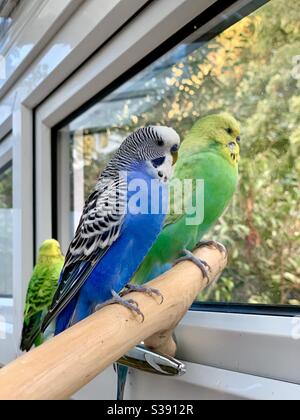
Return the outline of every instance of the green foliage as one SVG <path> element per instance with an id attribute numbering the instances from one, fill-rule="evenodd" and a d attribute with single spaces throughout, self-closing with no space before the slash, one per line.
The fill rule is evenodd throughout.
<path id="1" fill-rule="evenodd" d="M 243 72 L 243 77 L 240 83 L 232 85 L 235 95 L 235 113 L 242 123 L 243 131 L 241 174 L 239 191 L 226 215 L 214 231 L 214 235 L 227 244 L 230 250 L 230 264 L 217 287 L 207 298 L 222 301 L 232 300 L 241 302 L 275 304 L 300 304 L 300 232 L 299 179 L 300 167 L 299 163 L 300 141 L 300 82 L 292 77 L 293 59 L 300 51 L 300 25 L 299 18 L 300 6 L 297 2 L 274 0 L 253 15 L 252 19 L 257 21 L 255 36 L 256 40 L 247 47 L 240 64 Z M 224 284 L 224 280 L 234 281 L 234 288 L 230 291 Z M 231 295 L 228 300 L 229 291 Z"/>

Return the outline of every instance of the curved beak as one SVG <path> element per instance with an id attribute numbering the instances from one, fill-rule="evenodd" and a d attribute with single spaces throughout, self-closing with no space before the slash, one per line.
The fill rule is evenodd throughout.
<path id="1" fill-rule="evenodd" d="M 173 162 L 172 163 L 173 167 L 175 165 L 178 159 L 178 152 L 174 153 L 172 153 Z"/>

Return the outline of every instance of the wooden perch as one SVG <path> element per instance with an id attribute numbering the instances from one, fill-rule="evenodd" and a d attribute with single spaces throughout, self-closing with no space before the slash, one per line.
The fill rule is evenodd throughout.
<path id="1" fill-rule="evenodd" d="M 196 265 L 190 262 L 182 262 L 166 273 L 148 284 L 148 286 L 159 289 L 165 298 L 161 305 L 160 299 L 136 292 L 131 293 L 125 297 L 137 301 L 141 310 L 145 316 L 144 322 L 130 311 L 118 304 L 105 307 L 82 322 L 69 329 L 0 370 L 0 400 L 42 400 L 67 399 L 98 375 L 102 371 L 136 345 L 142 341 L 146 341 L 151 347 L 170 354 L 175 354 L 175 345 L 172 339 L 172 332 L 185 314 L 199 293 L 207 286 L 207 282 Z M 206 261 L 211 266 L 210 283 L 215 280 L 226 266 L 227 258 L 216 249 L 210 248 L 202 248 L 195 251 L 195 255 Z"/>

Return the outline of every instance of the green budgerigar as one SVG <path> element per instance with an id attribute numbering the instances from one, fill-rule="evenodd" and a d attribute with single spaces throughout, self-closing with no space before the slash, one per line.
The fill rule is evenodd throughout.
<path id="1" fill-rule="evenodd" d="M 163 229 L 154 245 L 146 257 L 133 278 L 132 283 L 142 284 L 158 276 L 169 269 L 176 260 L 190 259 L 196 263 L 206 276 L 207 274 L 205 262 L 196 259 L 191 252 L 199 243 L 203 237 L 214 225 L 226 209 L 236 189 L 238 181 L 238 164 L 240 156 L 240 126 L 236 119 L 227 113 L 208 115 L 197 121 L 184 139 L 181 145 L 174 173 L 170 183 L 170 208 Z M 118 380 L 117 399 L 122 400 L 128 370 L 126 366 L 117 365 Z M 184 182 L 191 180 L 191 188 L 185 188 Z M 184 253 L 184 257 L 178 258 Z M 197 180 L 202 182 L 197 184 Z"/>
<path id="2" fill-rule="evenodd" d="M 59 242 L 53 239 L 49 239 L 42 244 L 39 250 L 38 259 L 28 286 L 24 312 L 24 321 L 22 333 L 21 343 L 20 347 L 22 351 L 29 351 L 33 343 L 33 336 L 41 325 L 44 316 L 47 312 L 52 302 L 53 297 L 58 285 L 60 275 L 64 262 L 64 257 L 62 254 Z M 41 333 L 34 341 L 35 346 L 38 346 L 43 343 L 44 339 L 43 335 Z"/>
<path id="3" fill-rule="evenodd" d="M 226 209 L 236 189 L 238 181 L 238 164 L 240 156 L 240 126 L 234 117 L 225 113 L 205 117 L 196 122 L 183 141 L 180 150 L 174 173 L 170 185 L 170 210 L 165 222 L 164 227 L 152 249 L 144 260 L 134 278 L 134 282 L 140 284 L 153 278 L 165 271 L 180 255 L 185 250 L 192 251 L 206 233 L 210 230 Z M 183 183 L 187 180 L 192 180 L 192 188 L 185 188 Z M 203 183 L 198 185 L 202 189 L 197 196 L 197 181 L 203 180 Z M 194 214 L 187 214 L 186 209 L 192 209 L 197 208 Z M 183 187 L 178 189 L 178 179 Z M 178 207 L 180 200 L 183 205 Z"/>

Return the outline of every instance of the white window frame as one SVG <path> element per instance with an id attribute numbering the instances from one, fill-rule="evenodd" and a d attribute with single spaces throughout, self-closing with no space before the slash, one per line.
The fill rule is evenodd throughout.
<path id="1" fill-rule="evenodd" d="M 12 280 L 13 298 L 3 298 L 2 301 L 8 308 L 9 317 L 11 321 L 5 325 L 6 332 L 3 338 L 0 342 L 0 364 L 5 364 L 13 360 L 20 354 L 19 345 L 23 319 L 23 312 L 24 300 L 28 281 L 32 272 L 33 250 L 33 210 L 32 179 L 32 113 L 22 105 L 19 110 L 8 115 L 0 124 L 0 139 L 4 140 L 0 143 L 0 150 L 2 165 L 12 160 L 13 176 L 13 181 L 12 185 L 13 193 L 13 261 Z"/>
<path id="2" fill-rule="evenodd" d="M 0 306 L 5 307 L 5 317 L 0 319 L 0 363 L 4 363 L 15 355 L 11 353 L 14 348 L 14 331 L 13 327 L 14 313 L 14 301 L 13 297 L 0 297 Z M 0 126 L 0 170 L 12 161 L 12 167 L 14 172 L 13 163 L 13 145 L 11 132 L 12 130 L 12 122 L 11 118 L 7 118 Z M 13 296 L 15 291 L 14 282 L 14 275 L 12 275 L 12 282 Z M 12 191 L 14 190 L 13 183 L 12 185 Z"/>

